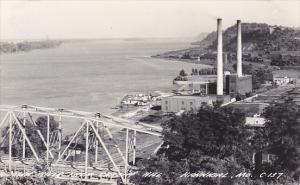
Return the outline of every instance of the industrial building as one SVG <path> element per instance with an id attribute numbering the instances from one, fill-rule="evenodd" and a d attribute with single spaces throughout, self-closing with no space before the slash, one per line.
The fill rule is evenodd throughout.
<path id="1" fill-rule="evenodd" d="M 234 95 L 239 94 L 245 95 L 247 93 L 252 92 L 252 77 L 251 75 L 247 75 L 241 76 L 240 77 L 236 74 L 229 74 L 231 75 L 226 75 L 226 89 L 225 87 L 226 94 L 230 94 Z"/>
<path id="2" fill-rule="evenodd" d="M 243 75 L 242 70 L 242 47 L 241 24 L 240 20 L 237 21 L 237 52 L 236 56 L 237 60 L 237 70 L 236 74 L 232 74 L 224 72 L 223 68 L 223 64 L 224 60 L 227 64 L 227 55 L 223 53 L 222 36 L 222 19 L 217 19 L 217 69 L 216 74 L 204 75 L 193 75 L 184 77 L 184 80 L 179 80 L 173 81 L 173 91 L 175 94 L 174 96 L 166 97 L 162 99 L 162 110 L 165 112 L 177 112 L 181 110 L 190 110 L 199 108 L 204 102 L 209 105 L 213 105 L 213 102 L 217 102 L 225 104 L 230 102 L 231 97 L 234 97 L 239 94 L 246 95 L 244 94 L 252 92 L 252 75 Z"/>
<path id="3" fill-rule="evenodd" d="M 206 96 L 172 96 L 163 98 L 162 103 L 162 111 L 165 112 L 178 112 L 182 110 L 186 111 L 195 110 L 196 110 L 204 104 L 211 105 L 218 100 L 218 96 L 214 95 L 210 95 Z M 230 97 L 229 96 L 225 96 L 223 101 L 228 102 L 230 101 Z"/>
<path id="4" fill-rule="evenodd" d="M 203 75 L 199 76 L 187 76 L 186 79 L 188 80 L 184 81 L 174 81 L 173 84 L 173 92 L 178 95 L 201 95 L 216 94 L 216 75 Z"/>
<path id="5" fill-rule="evenodd" d="M 247 93 L 252 92 L 252 76 L 250 75 L 243 75 L 242 70 L 242 44 L 241 25 L 241 21 L 239 20 L 237 20 L 237 70 L 236 74 L 232 74 L 226 75 L 226 86 L 225 88 L 226 94 L 237 95 L 235 94 L 240 94 L 244 95 Z"/>
<path id="6" fill-rule="evenodd" d="M 173 92 L 178 95 L 206 95 L 217 94 L 217 75 L 202 75 L 198 76 L 192 75 L 194 76 L 190 76 L 186 77 L 187 81 L 174 81 L 173 84 Z M 237 95 L 238 94 L 244 95 L 248 93 L 252 92 L 252 76 L 250 75 L 244 75 L 239 77 L 237 74 L 224 74 L 223 85 L 223 93 L 226 95 L 230 95 L 233 97 Z"/>

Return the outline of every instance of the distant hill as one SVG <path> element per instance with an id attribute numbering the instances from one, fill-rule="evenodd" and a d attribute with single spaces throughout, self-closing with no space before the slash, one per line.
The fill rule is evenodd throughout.
<path id="1" fill-rule="evenodd" d="M 253 52 L 253 51 L 262 53 L 267 52 L 290 51 L 300 51 L 300 28 L 295 28 L 279 26 L 273 26 L 263 23 L 242 23 L 242 44 L 244 52 Z M 193 57 L 195 58 L 201 54 L 207 53 L 207 51 L 216 51 L 217 46 L 217 37 L 216 30 L 206 35 L 204 38 L 192 43 L 193 47 L 185 49 L 175 51 L 171 51 L 161 54 L 157 55 L 153 57 L 172 58 L 178 58 L 183 59 Z M 223 31 L 223 51 L 236 53 L 236 40 L 237 34 L 236 25 L 234 25 L 229 27 Z"/>
<path id="2" fill-rule="evenodd" d="M 201 33 L 194 39 L 197 40 L 196 42 L 192 42 L 191 44 L 193 45 L 197 45 L 200 43 L 198 42 L 197 41 L 200 41 L 206 38 L 210 33 L 204 32 L 206 33 Z"/>
<path id="3" fill-rule="evenodd" d="M 242 23 L 242 34 L 243 50 L 246 51 L 291 51 L 300 50 L 300 30 L 296 28 L 285 27 L 279 26 L 271 26 L 267 24 L 263 23 Z M 234 52 L 236 49 L 236 38 L 237 34 L 236 25 L 233 25 L 225 30 L 223 33 L 223 47 L 224 51 Z M 212 32 L 203 39 L 199 41 L 192 43 L 200 46 L 200 48 L 211 50 L 215 50 L 217 43 L 217 36 L 216 32 Z"/>

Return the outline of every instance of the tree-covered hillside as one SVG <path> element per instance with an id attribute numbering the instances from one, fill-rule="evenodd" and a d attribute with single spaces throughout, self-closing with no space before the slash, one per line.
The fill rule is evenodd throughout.
<path id="1" fill-rule="evenodd" d="M 300 30 L 292 28 L 279 26 L 271 26 L 267 24 L 263 23 L 242 23 L 242 34 L 243 50 L 246 51 L 291 51 L 300 50 Z M 236 49 L 236 42 L 237 30 L 236 25 L 234 25 L 224 30 L 223 35 L 223 47 L 224 51 L 229 51 L 234 52 Z M 216 32 L 209 33 L 204 39 L 198 42 L 192 43 L 199 45 L 203 48 L 208 49 L 215 49 L 217 42 L 217 37 Z"/>
<path id="2" fill-rule="evenodd" d="M 288 27 L 278 26 L 273 26 L 263 23 L 242 23 L 242 46 L 244 52 L 252 52 L 266 54 L 274 52 L 300 51 L 300 29 Z M 169 58 L 180 59 L 195 59 L 200 56 L 216 51 L 217 45 L 217 35 L 215 30 L 207 35 L 204 39 L 191 43 L 195 46 L 190 48 L 174 51 L 170 51 L 160 54 L 156 55 L 155 57 Z M 235 53 L 237 45 L 237 29 L 235 24 L 223 30 L 223 52 Z M 203 57 L 207 59 L 207 56 Z"/>

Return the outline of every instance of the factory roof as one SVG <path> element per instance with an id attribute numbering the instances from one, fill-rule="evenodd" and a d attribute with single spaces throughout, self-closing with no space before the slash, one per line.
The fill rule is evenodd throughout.
<path id="1" fill-rule="evenodd" d="M 176 95 L 167 97 L 166 98 L 184 99 L 192 99 L 190 100 L 195 99 L 208 99 L 212 97 L 216 97 L 216 95 L 208 96 L 200 96 L 186 95 Z"/>
<path id="2" fill-rule="evenodd" d="M 217 78 L 217 75 L 192 75 L 194 76 L 189 76 L 187 77 L 188 81 L 197 82 L 208 82 L 206 83 L 211 82 L 216 82 Z"/>
<path id="3" fill-rule="evenodd" d="M 240 103 L 234 103 L 227 106 L 229 107 L 233 107 L 231 108 L 237 109 L 245 113 L 247 117 L 248 116 L 252 116 L 256 114 L 261 114 L 266 107 L 270 105 L 266 103 L 261 103 L 257 102 L 253 103 L 247 103 L 249 102 L 242 103 L 238 102 Z"/>
<path id="4" fill-rule="evenodd" d="M 182 85 L 185 84 L 207 84 L 210 82 L 206 81 L 174 81 L 174 84 Z"/>

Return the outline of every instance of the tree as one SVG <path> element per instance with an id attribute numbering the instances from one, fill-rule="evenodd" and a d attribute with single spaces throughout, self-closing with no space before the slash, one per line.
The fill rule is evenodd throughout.
<path id="1" fill-rule="evenodd" d="M 299 181 L 300 173 L 300 106 L 296 104 L 293 101 L 289 100 L 283 103 L 277 103 L 266 108 L 263 114 L 266 120 L 265 128 L 259 130 L 259 134 L 255 139 L 255 147 L 259 150 L 264 151 L 274 156 L 273 160 L 271 164 L 258 170 L 263 171 L 267 169 L 273 171 L 283 171 L 285 174 L 285 176 L 290 176 L 295 180 Z"/>
<path id="2" fill-rule="evenodd" d="M 164 130 L 163 134 L 164 136 L 164 146 L 169 146 L 166 148 L 162 148 L 170 160 L 180 160 L 187 157 L 192 151 L 196 150 L 201 152 L 201 154 L 223 159 L 223 158 L 232 156 L 233 152 L 242 154 L 242 151 L 247 142 L 247 137 L 249 134 L 244 124 L 244 114 L 235 110 L 229 108 L 215 109 L 208 106 L 204 106 L 195 113 L 193 112 L 188 112 L 179 117 L 175 117 L 169 121 L 168 121 L 163 124 Z M 245 154 L 238 157 L 244 158 Z"/>
<path id="3" fill-rule="evenodd" d="M 179 75 L 185 77 L 183 76 L 187 76 L 187 75 L 183 69 L 179 72 Z"/>
<path id="4" fill-rule="evenodd" d="M 185 52 L 181 58 L 184 59 L 191 59 L 191 57 L 189 53 L 187 51 L 186 54 Z"/>
<path id="5" fill-rule="evenodd" d="M 208 172 L 227 172 L 233 174 L 246 171 L 250 172 L 251 166 L 251 147 L 248 143 L 247 138 L 251 135 L 244 124 L 244 114 L 235 110 L 227 108 L 212 108 L 207 106 L 203 106 L 197 112 L 187 112 L 180 116 L 175 116 L 162 124 L 163 128 L 163 143 L 162 147 L 158 152 L 158 156 L 145 161 L 142 165 L 142 170 L 136 175 L 131 178 L 134 183 L 139 184 L 199 184 L 203 185 L 220 184 L 228 185 L 234 183 L 243 184 L 244 179 L 234 179 L 226 178 L 222 179 L 216 178 L 179 178 L 180 175 L 188 171 L 194 173 L 201 171 Z M 161 173 L 162 178 L 142 178 L 144 172 L 157 172 Z"/>
<path id="6" fill-rule="evenodd" d="M 41 154 L 45 152 L 46 151 L 46 147 L 43 142 L 38 133 L 39 129 L 41 133 L 45 140 L 46 140 L 47 136 L 47 116 L 40 116 L 42 117 L 38 117 L 36 121 L 35 120 L 36 126 L 31 123 L 28 119 L 26 119 L 25 126 L 26 134 L 28 138 L 32 144 L 37 154 Z M 13 145 L 12 152 L 13 156 L 20 157 L 22 157 L 23 151 L 23 137 L 17 137 L 17 133 L 21 133 L 18 127 L 14 127 L 13 134 L 15 134 L 15 141 Z M 54 132 L 58 130 L 58 123 L 51 115 L 50 117 L 50 133 Z M 28 144 L 26 142 L 25 149 L 26 157 L 33 157 L 33 154 Z M 5 140 L 6 142 L 2 144 L 6 147 L 6 152 L 8 152 L 8 140 Z M 19 119 L 20 123 L 23 123 L 23 119 Z M 9 130 L 8 126 L 7 128 L 3 130 Z"/>

